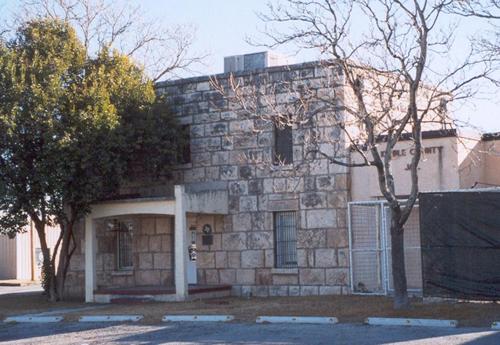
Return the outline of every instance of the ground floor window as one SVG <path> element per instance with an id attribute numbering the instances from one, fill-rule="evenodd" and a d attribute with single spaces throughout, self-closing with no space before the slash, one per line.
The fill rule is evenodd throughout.
<path id="1" fill-rule="evenodd" d="M 275 264 L 276 268 L 293 268 L 297 267 L 297 241 L 296 218 L 296 212 L 292 211 L 288 211 L 284 212 L 275 212 L 274 215 L 275 250 Z"/>
<path id="2" fill-rule="evenodd" d="M 124 222 L 115 222 L 115 229 L 117 236 L 117 265 L 119 270 L 124 270 L 133 268 L 132 237 L 132 228 L 131 224 L 127 224 Z"/>

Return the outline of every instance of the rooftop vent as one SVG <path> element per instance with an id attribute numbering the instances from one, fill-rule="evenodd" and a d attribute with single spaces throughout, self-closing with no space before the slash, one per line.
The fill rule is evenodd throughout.
<path id="1" fill-rule="evenodd" d="M 260 69 L 268 67 L 285 65 L 289 63 L 287 58 L 284 56 L 273 52 L 269 52 L 265 51 L 267 52 L 262 52 L 240 55 L 229 56 L 224 58 L 224 73 L 232 72 L 249 71 Z"/>

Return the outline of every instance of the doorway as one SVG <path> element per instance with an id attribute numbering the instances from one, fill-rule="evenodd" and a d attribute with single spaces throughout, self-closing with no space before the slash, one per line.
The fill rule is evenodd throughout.
<path id="1" fill-rule="evenodd" d="M 196 230 L 189 230 L 189 246 L 188 253 L 187 276 L 187 280 L 188 284 L 197 284 L 197 267 L 196 262 L 197 258 L 196 237 Z"/>

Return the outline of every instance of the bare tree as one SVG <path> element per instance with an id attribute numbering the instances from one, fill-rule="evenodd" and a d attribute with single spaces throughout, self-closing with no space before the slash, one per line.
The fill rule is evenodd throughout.
<path id="1" fill-rule="evenodd" d="M 484 52 L 490 54 L 492 58 L 498 62 L 500 61 L 500 0 L 494 0 L 480 1 L 476 0 L 463 0 L 459 1 L 455 1 L 451 10 L 452 13 L 465 17 L 478 19 L 483 21 L 486 20 L 491 24 L 491 30 L 482 34 L 484 35 L 478 39 L 478 47 Z"/>
<path id="2" fill-rule="evenodd" d="M 196 28 L 191 25 L 166 25 L 159 18 L 149 19 L 141 9 L 139 5 L 133 5 L 127 1 L 118 2 L 110 0 L 23 0 L 22 2 L 25 14 L 17 20 L 25 20 L 32 17 L 43 17 L 58 18 L 68 22 L 75 28 L 83 41 L 89 55 L 95 54 L 105 47 L 113 48 L 135 59 L 138 63 L 142 64 L 152 80 L 156 82 L 163 78 L 174 77 L 180 72 L 189 71 L 201 64 L 206 54 L 195 53 L 192 46 L 195 39 Z"/>
<path id="3" fill-rule="evenodd" d="M 460 0 L 453 3 L 452 11 L 460 15 L 467 16 L 472 16 L 481 18 L 486 19 L 493 19 L 495 20 L 500 19 L 500 1 L 496 0 L 489 0 L 485 1 L 475 0 Z"/>
<path id="4" fill-rule="evenodd" d="M 352 168 L 369 166 L 376 169 L 381 193 L 388 203 L 391 213 L 390 220 L 392 267 L 395 294 L 394 308 L 406 308 L 409 304 L 405 268 L 404 245 L 404 227 L 418 198 L 419 186 L 418 166 L 422 156 L 422 130 L 447 128 L 453 125 L 454 119 L 450 117 L 449 106 L 475 94 L 477 82 L 488 77 L 491 71 L 490 58 L 476 55 L 473 48 L 459 57 L 450 55 L 456 26 L 451 22 L 449 14 L 453 1 L 331 0 L 287 0 L 268 4 L 268 12 L 259 15 L 266 25 L 264 32 L 268 42 L 262 45 L 272 48 L 291 44 L 306 49 L 317 49 L 321 53 L 325 79 L 319 89 L 305 82 L 272 82 L 231 76 L 228 81 L 213 80 L 212 84 L 232 102 L 240 105 L 243 114 L 259 117 L 276 125 L 303 129 L 307 144 L 306 161 L 325 157 L 332 163 Z M 410 191 L 403 201 L 397 192 L 395 177 L 392 170 L 392 153 L 397 143 L 406 138 L 410 137 L 412 155 L 409 170 L 411 177 Z M 326 122 L 333 128 L 337 128 L 344 134 L 333 139 L 319 125 Z M 338 89 L 339 82 L 344 86 Z"/>

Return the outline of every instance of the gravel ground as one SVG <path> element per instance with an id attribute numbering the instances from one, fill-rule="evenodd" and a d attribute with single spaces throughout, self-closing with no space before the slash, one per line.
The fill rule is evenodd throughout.
<path id="1" fill-rule="evenodd" d="M 50 344 L 54 345 L 71 344 L 199 344 L 207 345 L 216 344 L 269 344 L 276 345 L 280 344 L 337 345 L 400 344 L 411 345 L 423 344 L 444 345 L 455 344 L 496 345 L 500 344 L 500 332 L 486 329 L 468 328 L 455 329 L 402 327 L 378 327 L 347 324 L 329 325 L 283 325 L 269 324 L 265 325 L 230 323 L 226 324 L 208 323 L 181 323 L 158 325 L 124 324 L 103 324 L 62 323 L 58 324 L 34 324 L 0 325 L 0 342 L 7 344 Z"/>

